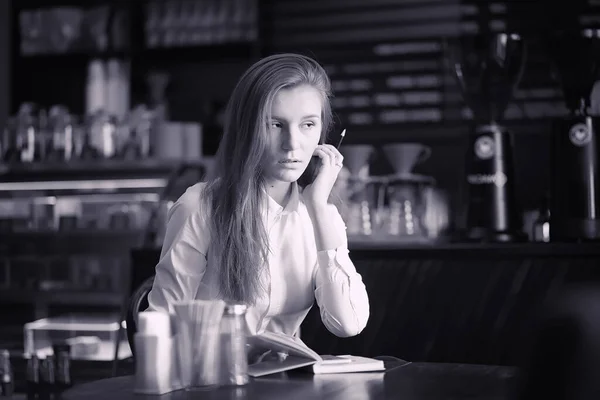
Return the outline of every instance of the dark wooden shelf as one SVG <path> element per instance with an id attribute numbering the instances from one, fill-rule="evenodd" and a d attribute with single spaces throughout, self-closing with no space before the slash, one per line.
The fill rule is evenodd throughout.
<path id="1" fill-rule="evenodd" d="M 111 160 L 103 160 L 84 162 L 80 161 L 68 162 L 45 162 L 26 164 L 0 164 L 0 182 L 16 182 L 33 179 L 63 179 L 67 178 L 74 179 L 84 178 L 89 179 L 99 179 L 108 176 L 128 176 L 137 175 L 144 176 L 160 174 L 167 174 L 179 168 L 196 168 L 204 170 L 204 164 L 200 161 L 190 161 L 146 159 L 133 161 Z"/>
<path id="2" fill-rule="evenodd" d="M 130 249 L 138 245 L 142 240 L 143 230 L 108 230 L 77 229 L 70 231 L 30 231 L 0 232 L 0 253 L 7 256 L 17 256 L 21 254 L 42 254 L 46 256 L 61 254 L 100 254 L 108 256 L 113 255 L 127 255 Z"/>
<path id="3" fill-rule="evenodd" d="M 77 291 L 72 290 L 56 291 L 26 290 L 9 288 L 11 289 L 0 289 L 0 301 L 4 304 L 26 304 L 41 303 L 49 305 L 73 304 L 80 305 L 88 305 L 92 306 L 96 305 L 117 306 L 121 305 L 123 299 L 123 295 L 113 292 Z"/>

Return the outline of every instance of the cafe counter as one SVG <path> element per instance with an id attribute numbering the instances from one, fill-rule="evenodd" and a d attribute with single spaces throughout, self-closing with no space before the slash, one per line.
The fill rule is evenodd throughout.
<path id="1" fill-rule="evenodd" d="M 537 319 L 546 303 L 554 299 L 564 290 L 579 284 L 596 284 L 600 282 L 600 245 L 592 243 L 450 244 L 422 245 L 359 242 L 351 240 L 349 244 L 351 257 L 363 279 L 369 293 L 371 314 L 368 325 L 362 333 L 353 338 L 337 338 L 326 330 L 321 322 L 317 307 L 313 308 L 301 328 L 302 340 L 321 354 L 389 355 L 412 361 L 469 363 L 495 365 L 519 365 L 527 355 Z"/>

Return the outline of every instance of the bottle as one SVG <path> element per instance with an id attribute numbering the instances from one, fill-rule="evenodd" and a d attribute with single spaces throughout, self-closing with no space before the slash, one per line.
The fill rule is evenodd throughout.
<path id="1" fill-rule="evenodd" d="M 170 316 L 166 313 L 151 311 L 140 312 L 138 318 L 138 330 L 134 336 L 135 360 L 134 393 L 153 395 L 164 394 L 176 389 L 176 365 L 173 357 L 175 348 L 171 333 Z"/>
<path id="2" fill-rule="evenodd" d="M 40 363 L 39 359 L 35 353 L 30 356 L 26 357 L 27 361 L 26 372 L 26 392 L 27 400 L 34 400 L 38 397 L 40 382 Z"/>
<path id="3" fill-rule="evenodd" d="M 85 106 L 86 110 L 86 115 L 93 115 L 100 110 L 105 109 L 106 104 L 107 76 L 106 65 L 102 60 L 98 59 L 89 60 L 85 91 L 85 96 L 86 102 Z"/>
<path id="4" fill-rule="evenodd" d="M 538 242 L 550 242 L 550 207 L 549 196 L 545 195 L 542 200 L 540 208 L 538 212 L 538 216 L 533 223 L 533 229 L 532 235 L 533 241 Z"/>
<path id="5" fill-rule="evenodd" d="M 70 346 L 67 344 L 59 344 L 54 346 L 53 345 L 54 352 L 56 359 L 56 373 L 55 377 L 56 387 L 56 392 L 61 393 L 69 389 L 72 385 L 71 373 L 71 369 Z"/>
<path id="6" fill-rule="evenodd" d="M 221 348 L 220 383 L 224 385 L 232 385 L 237 386 L 249 383 L 248 366 L 246 350 L 245 315 L 247 309 L 246 305 L 240 304 L 229 304 L 225 308 L 221 325 L 221 338 L 220 342 Z"/>
<path id="7" fill-rule="evenodd" d="M 14 378 L 12 368 L 10 361 L 10 354 L 8 350 L 5 349 L 0 352 L 0 371 L 1 375 L 0 384 L 0 392 L 2 396 L 9 397 L 13 396 L 14 390 Z"/>
<path id="8" fill-rule="evenodd" d="M 53 355 L 49 355 L 44 359 L 40 359 L 40 383 L 39 387 L 38 394 L 40 400 L 50 400 L 53 396 L 56 388 L 55 381 L 55 359 Z"/>

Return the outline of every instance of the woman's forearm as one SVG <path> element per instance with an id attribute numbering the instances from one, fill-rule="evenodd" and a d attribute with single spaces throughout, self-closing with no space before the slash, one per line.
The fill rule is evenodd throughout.
<path id="1" fill-rule="evenodd" d="M 346 241 L 344 236 L 346 231 L 341 232 L 336 227 L 333 221 L 332 211 L 330 207 L 326 205 L 322 206 L 313 206 L 307 205 L 307 207 L 314 229 L 317 251 L 332 250 L 344 245 Z"/>

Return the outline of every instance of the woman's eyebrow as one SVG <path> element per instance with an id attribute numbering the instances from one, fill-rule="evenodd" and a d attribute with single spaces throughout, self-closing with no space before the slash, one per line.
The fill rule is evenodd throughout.
<path id="1" fill-rule="evenodd" d="M 302 117 L 299 119 L 321 118 L 320 117 L 320 115 L 313 114 L 309 114 Z M 273 115 L 272 115 L 271 118 L 272 119 L 285 121 L 287 119 L 279 116 Z"/>

